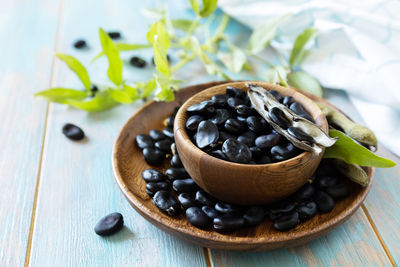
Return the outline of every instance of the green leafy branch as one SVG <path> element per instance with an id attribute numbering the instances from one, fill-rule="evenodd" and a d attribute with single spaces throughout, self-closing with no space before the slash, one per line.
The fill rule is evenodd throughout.
<path id="1" fill-rule="evenodd" d="M 94 62 L 101 57 L 106 56 L 108 63 L 107 75 L 112 85 L 100 87 L 98 92 L 92 92 L 93 83 L 90 79 L 87 71 L 81 62 L 72 56 L 63 54 L 57 54 L 58 58 L 64 62 L 79 78 L 85 90 L 66 88 L 53 88 L 36 93 L 35 95 L 45 98 L 49 101 L 68 105 L 91 112 L 106 110 L 121 104 L 128 104 L 140 99 L 146 99 L 152 95 L 157 101 L 170 101 L 174 99 L 174 91 L 179 89 L 179 79 L 174 78 L 174 73 L 193 60 L 198 59 L 203 65 L 208 74 L 227 80 L 231 79 L 227 72 L 236 73 L 251 69 L 249 58 L 258 59 L 270 68 L 262 75 L 265 80 L 273 82 L 278 82 L 284 85 L 288 84 L 321 95 L 322 91 L 315 79 L 303 72 L 292 72 L 293 67 L 300 64 L 306 55 L 305 45 L 316 36 L 316 29 L 308 28 L 298 36 L 293 47 L 289 62 L 281 66 L 276 66 L 256 55 L 269 46 L 270 42 L 275 38 L 277 26 L 289 16 L 284 16 L 266 23 L 255 29 L 249 40 L 248 49 L 243 49 L 230 42 L 224 32 L 228 25 L 229 19 L 228 15 L 223 15 L 214 34 L 211 37 L 209 26 L 214 18 L 210 15 L 214 13 L 217 5 L 217 0 L 189 0 L 196 17 L 192 20 L 182 19 L 170 19 L 166 7 L 158 10 L 147 10 L 157 16 L 158 21 L 151 25 L 146 35 L 148 44 L 114 43 L 103 29 L 99 29 L 99 37 L 102 49 L 91 61 Z M 123 63 L 120 56 L 120 52 L 144 49 L 152 48 L 154 56 L 155 68 L 152 78 L 146 81 L 128 84 L 123 76 Z M 170 49 L 178 50 L 181 59 L 173 66 L 169 65 L 167 54 Z M 205 40 L 201 43 L 199 36 L 206 36 Z M 221 43 L 225 43 L 226 50 L 221 49 Z M 203 18 L 207 18 L 206 23 L 200 23 Z M 182 33 L 177 36 L 176 31 Z"/>

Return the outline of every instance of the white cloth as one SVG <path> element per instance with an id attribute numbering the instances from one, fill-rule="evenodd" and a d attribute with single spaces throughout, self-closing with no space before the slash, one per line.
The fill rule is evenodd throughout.
<path id="1" fill-rule="evenodd" d="M 368 127 L 374 131 L 381 143 L 398 155 L 400 154 L 400 0 L 374 0 L 358 1 L 338 0 L 334 1 L 324 0 L 219 0 L 219 6 L 225 12 L 251 28 L 254 28 L 268 20 L 287 14 L 293 15 L 279 27 L 276 39 L 272 45 L 286 52 L 286 58 L 296 36 L 307 26 L 313 26 L 318 29 L 319 34 L 311 51 L 301 67 L 317 79 L 325 88 L 341 89 L 347 92 L 352 102 L 360 113 Z"/>

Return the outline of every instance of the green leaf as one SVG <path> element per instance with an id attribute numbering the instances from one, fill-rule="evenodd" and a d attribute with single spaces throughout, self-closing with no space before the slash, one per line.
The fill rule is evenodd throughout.
<path id="1" fill-rule="evenodd" d="M 163 22 L 162 21 L 158 21 L 153 24 L 150 28 L 146 35 L 146 37 L 149 43 L 153 45 L 153 49 L 155 40 L 159 41 L 158 42 L 164 50 L 167 50 L 170 46 L 170 38 L 168 33 Z"/>
<path id="2" fill-rule="evenodd" d="M 315 78 L 304 72 L 299 71 L 297 72 L 292 72 L 288 74 L 288 79 L 289 85 L 294 87 L 305 91 L 320 97 L 324 96 L 323 95 L 323 91 L 319 83 Z"/>
<path id="3" fill-rule="evenodd" d="M 292 67 L 299 64 L 303 61 L 306 52 L 305 47 L 308 42 L 314 39 L 317 35 L 317 30 L 314 28 L 310 27 L 305 29 L 302 33 L 298 35 L 296 39 L 293 47 L 291 53 L 289 61 L 290 66 Z"/>
<path id="4" fill-rule="evenodd" d="M 84 86 L 86 90 L 90 91 L 91 89 L 91 84 L 89 76 L 85 67 L 81 64 L 79 60 L 72 56 L 64 54 L 58 53 L 55 55 L 61 60 L 65 62 L 69 68 L 71 70 L 76 74 L 81 81 Z"/>
<path id="5" fill-rule="evenodd" d="M 73 106 L 79 109 L 85 110 L 89 112 L 96 112 L 106 110 L 114 107 L 118 105 L 118 101 L 117 103 L 111 96 L 110 90 L 104 90 L 106 91 L 101 91 L 97 93 L 95 97 L 87 101 L 68 100 L 64 103 Z"/>
<path id="6" fill-rule="evenodd" d="M 230 46 L 231 49 L 229 53 L 217 52 L 217 56 L 222 63 L 232 72 L 237 73 L 239 73 L 242 69 L 247 60 L 246 55 L 242 50 L 234 46 Z"/>
<path id="7" fill-rule="evenodd" d="M 127 51 L 138 50 L 152 47 L 152 45 L 146 44 L 137 44 L 119 43 L 115 43 L 114 45 L 118 51 Z M 105 53 L 106 52 L 102 51 L 94 57 L 91 61 L 92 63 L 98 59 L 105 55 Z"/>
<path id="8" fill-rule="evenodd" d="M 167 54 L 161 43 L 160 43 L 158 38 L 155 38 L 153 44 L 154 62 L 157 70 L 161 73 L 168 76 L 171 76 L 171 71 L 169 65 L 168 59 L 167 58 Z"/>
<path id="9" fill-rule="evenodd" d="M 283 85 L 287 86 L 286 80 L 287 78 L 287 74 L 285 69 L 281 66 L 277 66 L 275 67 L 267 69 L 262 75 L 261 74 L 262 79 L 268 82 L 275 83 L 279 83 Z"/>
<path id="10" fill-rule="evenodd" d="M 169 102 L 174 100 L 174 95 L 173 91 L 177 88 L 177 80 L 175 80 L 171 78 L 161 74 L 162 75 L 156 75 L 155 78 L 156 83 L 155 98 L 156 101 L 165 101 Z"/>
<path id="11" fill-rule="evenodd" d="M 73 89 L 63 88 L 52 88 L 47 90 L 41 91 L 35 94 L 35 96 L 42 97 L 48 100 L 49 101 L 59 103 L 65 103 L 65 101 L 70 99 L 79 100 L 86 98 L 89 94 L 87 92 Z"/>
<path id="12" fill-rule="evenodd" d="M 147 82 L 143 87 L 141 91 L 141 93 L 140 97 L 142 98 L 146 98 L 151 95 L 156 88 L 157 86 L 155 79 L 156 78 L 153 78 Z"/>
<path id="13" fill-rule="evenodd" d="M 275 37 L 276 31 L 280 23 L 285 20 L 290 16 L 288 15 L 284 15 L 280 17 L 269 21 L 257 27 L 253 32 L 250 37 L 249 42 L 249 49 L 251 53 L 256 54 L 260 52 L 266 48 L 269 44 L 271 40 Z"/>
<path id="14" fill-rule="evenodd" d="M 123 64 L 119 54 L 119 52 L 116 48 L 113 42 L 107 33 L 101 28 L 100 27 L 99 32 L 100 40 L 103 50 L 106 55 L 108 59 L 109 64 L 107 72 L 109 78 L 115 85 L 119 86 L 122 82 L 122 74 Z"/>
<path id="15" fill-rule="evenodd" d="M 112 98 L 114 100 L 119 103 L 128 104 L 133 102 L 134 101 L 127 92 L 117 89 L 110 89 L 110 95 Z"/>
<path id="16" fill-rule="evenodd" d="M 133 101 L 137 100 L 139 98 L 139 94 L 138 89 L 131 86 L 125 85 L 124 86 L 124 90 L 130 97 Z"/>
<path id="17" fill-rule="evenodd" d="M 173 27 L 174 27 L 183 31 L 188 31 L 192 25 L 193 21 L 192 20 L 182 19 L 173 19 L 175 20 L 171 20 Z"/>
<path id="18" fill-rule="evenodd" d="M 230 80 L 230 77 L 224 73 L 216 63 L 210 59 L 206 53 L 203 50 L 197 38 L 193 36 L 192 35 L 188 42 L 188 48 L 201 60 L 205 67 L 207 72 L 208 73 L 212 75 L 216 75 L 224 79 L 229 80 Z"/>
<path id="19" fill-rule="evenodd" d="M 218 1 L 216 0 L 202 0 L 202 7 L 200 10 L 198 0 L 190 0 L 190 2 L 194 11 L 194 12 L 202 17 L 207 17 L 212 14 L 215 10 L 217 6 Z"/>
<path id="20" fill-rule="evenodd" d="M 345 134 L 337 130 L 329 129 L 329 135 L 334 138 L 339 138 L 333 146 L 326 148 L 324 158 L 337 158 L 345 161 L 350 164 L 356 164 L 362 166 L 368 166 L 381 167 L 385 168 L 388 167 L 392 167 L 397 164 L 391 160 L 383 158 L 376 155 L 366 148 L 356 143 L 353 139 L 349 137 Z"/>

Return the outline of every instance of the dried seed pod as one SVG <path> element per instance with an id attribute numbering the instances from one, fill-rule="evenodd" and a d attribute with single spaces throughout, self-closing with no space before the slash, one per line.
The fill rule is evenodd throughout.
<path id="1" fill-rule="evenodd" d="M 368 146 L 372 146 L 374 151 L 377 149 L 377 139 L 375 135 L 371 130 L 364 126 L 355 123 L 345 116 L 325 103 L 319 102 L 315 102 L 320 108 L 325 115 L 329 123 L 330 124 L 339 126 L 347 135 L 359 142 Z"/>
<path id="2" fill-rule="evenodd" d="M 336 139 L 330 137 L 315 124 L 296 114 L 285 106 L 277 101 L 275 97 L 267 90 L 257 85 L 249 83 L 245 85 L 248 87 L 248 95 L 254 107 L 260 115 L 272 125 L 275 130 L 287 138 L 295 146 L 304 150 L 311 151 L 317 154 L 322 152 L 322 147 L 331 147 L 336 141 Z M 269 114 L 271 110 L 276 110 L 275 107 L 281 111 L 279 115 L 281 120 L 286 119 L 291 123 L 290 127 L 294 127 L 298 130 L 303 131 L 303 140 L 301 140 L 291 134 L 285 129 L 284 129 L 271 118 Z"/>
<path id="3" fill-rule="evenodd" d="M 338 159 L 332 159 L 332 163 L 340 172 L 341 173 L 351 180 L 363 186 L 367 186 L 369 184 L 370 180 L 370 179 L 366 173 L 359 165 L 346 163 L 345 161 Z"/>

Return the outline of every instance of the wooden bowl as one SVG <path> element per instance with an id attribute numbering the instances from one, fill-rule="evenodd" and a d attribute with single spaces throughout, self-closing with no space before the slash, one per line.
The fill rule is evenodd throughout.
<path id="1" fill-rule="evenodd" d="M 350 191 L 350 195 L 344 199 L 336 202 L 334 209 L 328 213 L 319 213 L 311 219 L 286 232 L 280 232 L 274 229 L 271 221 L 267 219 L 257 226 L 242 229 L 227 233 L 219 233 L 209 229 L 198 229 L 190 224 L 183 213 L 176 217 L 169 217 L 158 210 L 154 205 L 151 198 L 145 192 L 145 182 L 141 176 L 143 170 L 154 167 L 149 165 L 144 161 L 141 151 L 135 144 L 135 137 L 139 134 L 147 133 L 152 129 L 162 129 L 165 117 L 172 113 L 176 106 L 180 106 L 190 97 L 204 89 L 225 82 L 212 82 L 183 88 L 176 94 L 174 102 L 151 102 L 138 110 L 126 123 L 121 130 L 114 146 L 112 160 L 113 173 L 116 181 L 121 191 L 133 208 L 148 221 L 162 230 L 179 238 L 198 245 L 215 249 L 234 250 L 260 251 L 297 246 L 306 243 L 327 233 L 348 219 L 359 207 L 367 195 L 373 183 L 373 168 L 369 167 L 365 169 L 372 182 L 366 187 L 362 187 L 343 177 L 340 182 L 348 184 Z M 170 167 L 168 161 L 155 169 L 163 171 Z M 313 100 L 329 103 L 323 99 L 310 95 Z"/>
<path id="2" fill-rule="evenodd" d="M 234 82 L 226 84 L 214 86 L 195 95 L 185 102 L 176 115 L 174 126 L 175 141 L 177 149 L 184 167 L 190 175 L 201 188 L 213 196 L 224 201 L 243 205 L 266 204 L 285 198 L 295 192 L 307 182 L 318 166 L 324 153 L 324 149 L 319 155 L 309 152 L 304 152 L 293 158 L 281 162 L 268 164 L 241 164 L 225 161 L 209 155 L 201 150 L 192 143 L 185 129 L 185 126 L 188 116 L 186 109 L 191 106 L 210 99 L 213 95 L 220 94 L 225 94 L 226 87 L 230 86 L 247 90 L 244 82 Z M 302 104 L 311 115 L 318 126 L 327 133 L 328 125 L 324 115 L 316 104 L 307 97 L 300 93 L 292 89 L 269 83 L 263 82 L 252 82 L 268 90 L 274 89 L 279 92 L 284 96 L 291 96 L 298 102 Z"/>

